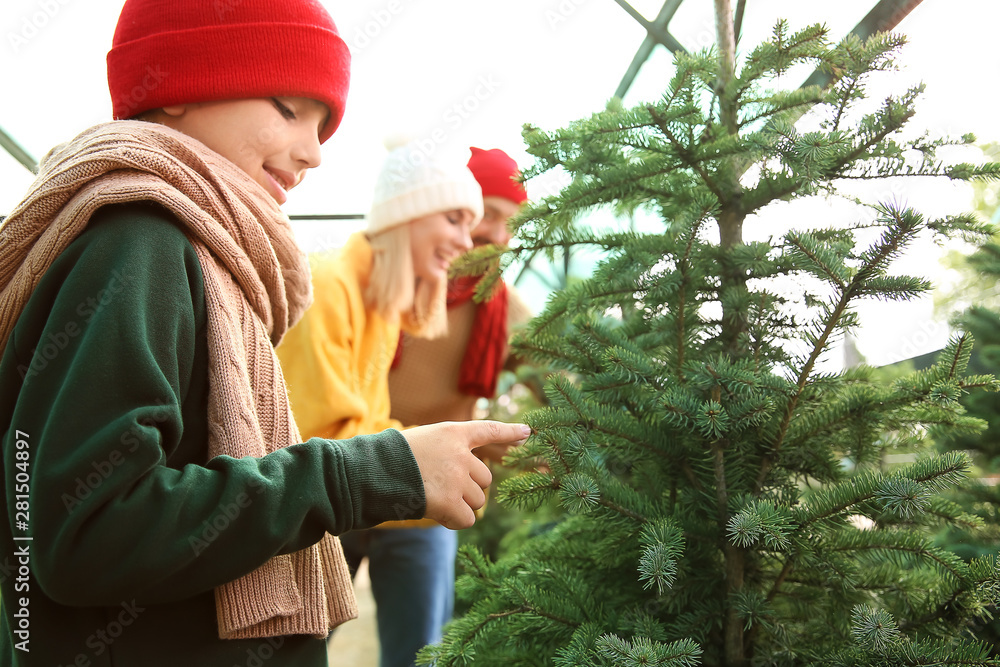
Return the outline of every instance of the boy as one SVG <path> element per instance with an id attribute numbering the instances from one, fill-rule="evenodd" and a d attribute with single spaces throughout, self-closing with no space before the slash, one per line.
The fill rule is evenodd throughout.
<path id="1" fill-rule="evenodd" d="M 278 206 L 320 157 L 319 147 L 339 125 L 347 91 L 349 54 L 327 12 L 314 0 L 247 0 L 223 4 L 191 0 L 126 0 L 107 62 L 115 118 L 142 118 L 98 125 L 50 154 L 28 194 L 0 228 L 0 428 L 7 521 L 0 523 L 0 665 L 166 665 L 327 665 L 325 637 L 333 626 L 357 614 L 337 535 L 395 518 L 402 507 L 455 528 L 471 525 L 491 476 L 470 450 L 490 443 L 523 440 L 526 427 L 493 423 L 440 425 L 338 441 L 315 439 L 301 444 L 272 347 L 299 318 L 311 298 L 308 267 Z"/>

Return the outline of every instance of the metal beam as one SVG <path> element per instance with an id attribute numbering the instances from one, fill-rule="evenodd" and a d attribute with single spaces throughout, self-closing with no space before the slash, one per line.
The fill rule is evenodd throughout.
<path id="1" fill-rule="evenodd" d="M 684 51 L 683 46 L 671 35 L 664 29 L 647 20 L 625 0 L 615 0 L 623 9 L 646 29 L 649 36 L 662 45 L 672 51 Z M 667 0 L 666 4 L 670 4 L 671 0 Z M 677 4 L 679 5 L 682 0 L 678 0 Z"/>
<path id="2" fill-rule="evenodd" d="M 625 95 L 637 76 L 642 66 L 650 56 L 657 42 L 648 31 L 615 93 L 615 97 L 622 99 Z M 667 27 L 683 0 L 666 0 L 651 25 L 657 30 L 661 32 L 675 44 L 676 48 L 666 47 L 674 52 L 687 52 L 667 31 Z M 645 22 L 644 17 L 640 23 Z"/>
<path id="3" fill-rule="evenodd" d="M 920 4 L 923 0 L 880 0 L 857 25 L 851 32 L 862 39 L 866 39 L 877 32 L 885 32 L 893 29 L 914 9 Z M 834 80 L 833 74 L 817 69 L 801 86 L 817 85 L 824 88 L 832 84 Z"/>
<path id="4" fill-rule="evenodd" d="M 656 43 L 660 43 L 672 51 L 686 52 L 676 39 L 667 32 L 666 27 L 683 0 L 666 0 L 657 17 L 652 23 L 648 21 L 624 0 L 614 0 L 647 30 L 647 35 L 632 61 L 615 94 L 619 99 L 623 98 L 645 61 L 649 58 Z M 864 39 L 879 31 L 887 31 L 896 27 L 923 0 L 880 0 L 851 32 Z M 816 70 L 802 86 L 819 85 L 823 87 L 829 86 L 833 81 L 833 77 L 826 73 Z M 528 257 L 514 282 L 518 284 L 528 271 L 535 254 Z M 741 26 L 745 7 L 745 0 L 739 0 L 735 19 Z"/>
<path id="5" fill-rule="evenodd" d="M 19 162 L 33 173 L 38 174 L 38 165 L 36 160 L 8 134 L 0 127 L 0 147 L 2 147 Z"/>

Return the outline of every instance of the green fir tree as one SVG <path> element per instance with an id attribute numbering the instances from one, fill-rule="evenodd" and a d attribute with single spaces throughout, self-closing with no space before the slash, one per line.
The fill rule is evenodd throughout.
<path id="1" fill-rule="evenodd" d="M 940 451 L 963 451 L 970 455 L 973 465 L 972 474 L 958 487 L 948 492 L 947 498 L 982 520 L 983 528 L 972 531 L 956 525 L 943 526 L 936 542 L 964 559 L 969 560 L 996 553 L 1000 542 L 1000 443 L 1000 393 L 973 392 L 962 396 L 960 400 L 968 415 L 982 419 L 987 425 L 983 431 L 972 433 L 942 434 L 937 444 Z M 952 252 L 946 261 L 958 274 L 960 279 L 948 289 L 935 291 L 936 307 L 945 312 L 950 312 L 953 328 L 972 334 L 976 340 L 976 348 L 970 359 L 969 370 L 975 373 L 1000 375 L 1000 299 L 997 294 L 1000 277 L 1000 235 L 996 235 L 971 253 Z M 997 182 L 978 182 L 973 184 L 975 209 L 983 218 L 1000 222 L 999 190 Z M 993 644 L 992 655 L 1000 657 L 1000 618 L 995 617 L 977 620 L 975 631 L 978 637 Z M 1000 145 L 992 143 L 983 147 L 984 156 L 993 161 L 1000 159 Z M 926 364 L 929 354 L 912 360 L 918 368 Z"/>
<path id="2" fill-rule="evenodd" d="M 550 406 L 526 416 L 537 433 L 510 457 L 526 471 L 504 482 L 501 501 L 527 510 L 556 497 L 566 512 L 560 520 L 496 563 L 466 548 L 460 592 L 474 604 L 450 626 L 442 643 L 423 650 L 424 665 L 530 666 L 988 665 L 988 648 L 968 631 L 1000 598 L 1000 566 L 994 553 L 967 562 L 932 542 L 941 525 L 979 526 L 980 521 L 940 495 L 962 479 L 971 463 L 964 453 L 930 454 L 894 470 L 881 467 L 886 450 L 919 447 L 941 432 L 977 432 L 984 423 L 965 414 L 957 399 L 974 388 L 998 389 L 993 377 L 966 374 L 972 339 L 956 336 L 933 367 L 881 386 L 867 367 L 823 373 L 817 363 L 838 337 L 858 324 L 853 307 L 862 299 L 907 300 L 931 289 L 924 278 L 892 274 L 891 265 L 920 234 L 982 241 L 992 230 L 969 214 L 935 219 L 892 202 L 863 203 L 872 216 L 804 226 L 766 241 L 744 240 L 744 225 L 765 226 L 774 203 L 835 192 L 843 182 L 892 177 L 997 178 L 997 165 L 943 164 L 936 150 L 974 139 L 902 138 L 921 89 L 915 88 L 870 107 L 864 89 L 873 74 L 890 69 L 904 38 L 883 34 L 831 44 L 822 25 L 792 32 L 784 22 L 736 68 L 731 10 L 720 0 L 719 48 L 679 58 L 663 98 L 631 109 L 611 108 L 556 132 L 527 127 L 523 135 L 536 162 L 526 178 L 561 167 L 573 180 L 560 194 L 535 203 L 518 218 L 519 249 L 500 258 L 507 265 L 522 254 L 588 244 L 608 251 L 592 277 L 555 294 L 516 345 L 517 352 L 558 369 L 546 383 Z M 655 215 L 659 229 L 643 233 L 591 232 L 574 223 L 595 206 Z M 811 63 L 833 77 L 828 88 L 778 89 L 777 78 L 800 63 Z M 466 267 L 470 274 L 497 259 L 488 248 Z"/>
<path id="3" fill-rule="evenodd" d="M 953 437 L 942 437 L 937 446 L 943 451 L 963 451 L 971 457 L 976 475 L 948 493 L 947 498 L 982 521 L 983 529 L 970 531 L 961 526 L 944 526 L 938 541 L 963 559 L 971 560 L 997 553 L 1000 542 L 1000 453 L 1000 394 L 975 392 L 961 397 L 961 403 L 969 415 L 983 420 L 988 425 L 982 432 L 957 434 Z M 956 316 L 953 321 L 957 327 L 976 337 L 977 349 L 969 364 L 979 373 L 1000 374 L 1000 311 L 984 305 L 975 305 Z M 1000 277 L 1000 246 L 995 238 L 966 258 L 967 271 L 974 272 L 980 283 L 991 283 L 994 287 Z M 1000 618 L 977 620 L 977 636 L 993 644 L 992 655 L 1000 657 Z"/>
<path id="4" fill-rule="evenodd" d="M 965 560 L 995 556 L 1000 548 L 1000 438 L 1000 402 L 997 394 L 974 393 L 963 397 L 962 403 L 969 415 L 982 419 L 989 426 L 980 433 L 964 433 L 955 438 L 944 438 L 938 446 L 945 451 L 961 451 L 970 456 L 978 476 L 972 477 L 948 493 L 947 498 L 961 508 L 981 521 L 982 528 L 972 530 L 960 525 L 943 526 L 938 542 Z M 977 362 L 989 373 L 1000 374 L 1000 316 L 997 312 L 973 307 L 957 323 L 977 336 Z M 992 616 L 975 620 L 976 634 L 979 638 L 992 644 L 991 655 L 1000 657 L 1000 619 L 994 611 Z M 993 246 L 990 251 L 995 257 L 1000 248 Z"/>

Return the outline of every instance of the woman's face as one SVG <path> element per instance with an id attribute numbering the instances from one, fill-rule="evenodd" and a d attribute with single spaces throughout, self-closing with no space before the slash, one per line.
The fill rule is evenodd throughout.
<path id="1" fill-rule="evenodd" d="M 470 232 L 474 219 L 474 214 L 465 208 L 431 214 L 410 222 L 411 247 L 415 278 L 426 280 L 445 280 L 451 263 L 460 255 L 472 248 Z"/>

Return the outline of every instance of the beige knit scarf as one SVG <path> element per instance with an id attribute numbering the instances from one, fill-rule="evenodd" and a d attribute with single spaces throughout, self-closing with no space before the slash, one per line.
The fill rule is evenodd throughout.
<path id="1" fill-rule="evenodd" d="M 85 228 L 93 213 L 103 205 L 146 200 L 162 205 L 178 218 L 197 252 L 204 278 L 208 317 L 209 381 L 209 456 L 258 457 L 300 441 L 273 346 L 300 317 L 311 301 L 309 265 L 294 240 L 286 217 L 265 190 L 231 162 L 186 135 L 160 125 L 139 121 L 116 121 L 93 127 L 48 155 L 36 180 L 0 230 L 0 355 L 33 289 L 52 262 Z M 339 541 L 328 533 L 319 544 L 293 554 L 275 556 L 251 573 L 215 589 L 220 638 L 253 638 L 297 634 L 325 637 L 333 627 L 358 615 L 351 582 Z"/>

